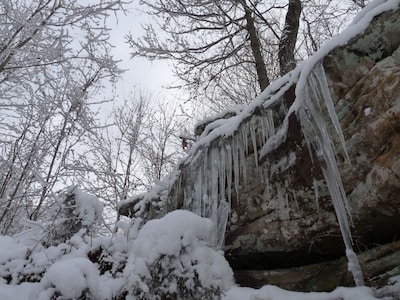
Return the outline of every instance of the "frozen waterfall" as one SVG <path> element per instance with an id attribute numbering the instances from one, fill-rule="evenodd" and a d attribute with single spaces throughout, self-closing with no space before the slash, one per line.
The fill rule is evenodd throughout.
<path id="1" fill-rule="evenodd" d="M 304 86 L 297 86 L 296 98 L 290 107 L 286 107 L 286 114 L 277 126 L 274 121 L 273 107 L 285 107 L 283 93 L 292 82 L 294 75 L 285 77 L 287 81 L 279 93 L 274 94 L 262 104 L 262 113 L 254 114 L 244 118 L 243 114 L 209 124 L 206 128 L 206 135 L 211 135 L 217 133 L 218 138 L 210 139 L 207 144 L 203 144 L 192 151 L 190 159 L 186 161 L 186 171 L 182 175 L 184 194 L 183 207 L 204 217 L 210 218 L 215 224 L 215 235 L 212 240 L 215 246 L 219 248 L 223 246 L 225 231 L 231 207 L 241 189 L 246 186 L 248 155 L 254 152 L 254 161 L 252 167 L 262 176 L 266 187 L 273 186 L 274 182 L 270 182 L 270 176 L 277 172 L 281 172 L 293 165 L 296 159 L 295 153 L 291 153 L 276 163 L 259 162 L 260 157 L 265 158 L 286 140 L 289 126 L 289 116 L 295 113 L 300 122 L 302 134 L 312 157 L 311 148 L 317 154 L 318 164 L 321 169 L 329 191 L 346 250 L 349 263 L 349 268 L 357 285 L 364 285 L 363 276 L 356 256 L 353 250 L 351 232 L 352 221 L 349 207 L 337 165 L 333 139 L 338 140 L 348 161 L 344 137 L 335 110 L 322 63 L 317 63 L 311 70 L 304 82 Z M 289 198 L 276 186 L 280 201 L 286 202 L 277 204 L 277 211 L 286 206 Z M 315 199 L 318 208 L 318 191 L 314 178 Z"/>

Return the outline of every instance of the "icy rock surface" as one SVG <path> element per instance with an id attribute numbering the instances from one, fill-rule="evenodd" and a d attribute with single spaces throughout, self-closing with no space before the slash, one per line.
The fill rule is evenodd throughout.
<path id="1" fill-rule="evenodd" d="M 211 219 L 214 224 L 214 247 L 223 246 L 235 269 L 262 269 L 292 267 L 348 255 L 350 269 L 357 284 L 362 284 L 363 280 L 355 253 L 378 244 L 393 241 L 400 229 L 397 220 L 400 215 L 397 195 L 400 191 L 399 176 L 399 119 L 399 69 L 400 21 L 397 1 L 377 1 L 370 5 L 358 16 L 347 30 L 327 43 L 311 58 L 293 71 L 272 84 L 251 104 L 232 114 L 221 114 L 222 118 L 209 119 L 202 124 L 202 133 L 174 174 L 148 194 L 142 196 L 136 207 L 140 215 L 149 217 L 160 216 L 172 209 L 184 208 Z"/>

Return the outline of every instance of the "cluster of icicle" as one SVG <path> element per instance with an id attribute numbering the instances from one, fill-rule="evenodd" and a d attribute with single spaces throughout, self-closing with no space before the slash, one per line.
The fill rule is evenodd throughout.
<path id="1" fill-rule="evenodd" d="M 232 193 L 239 194 L 240 186 L 245 186 L 247 181 L 246 170 L 246 158 L 250 151 L 257 151 L 258 145 L 263 144 L 275 133 L 272 111 L 267 111 L 266 114 L 252 118 L 241 124 L 235 132 L 221 139 L 214 140 L 211 144 L 202 151 L 198 151 L 194 157 L 189 161 L 186 167 L 187 172 L 183 175 L 185 182 L 182 187 L 184 192 L 184 202 L 183 207 L 197 214 L 211 219 L 216 225 L 216 233 L 214 239 L 215 246 L 221 248 L 223 245 L 226 226 L 232 202 Z M 256 169 L 259 168 L 258 155 L 254 155 Z"/>
<path id="2" fill-rule="evenodd" d="M 259 165 L 259 158 L 267 156 L 286 140 L 290 114 L 295 113 L 299 119 L 308 148 L 316 152 L 322 171 L 331 196 L 345 246 L 350 269 L 357 285 L 364 285 L 361 269 L 352 247 L 351 228 L 352 222 L 349 208 L 336 161 L 336 156 L 333 146 L 333 138 L 327 127 L 334 128 L 343 148 L 343 152 L 347 155 L 343 134 L 336 114 L 322 63 L 318 62 L 312 69 L 308 75 L 302 91 L 296 94 L 296 100 L 288 110 L 281 124 L 275 128 L 271 107 L 283 103 L 283 94 L 296 80 L 293 74 L 285 77 L 287 82 L 280 86 L 279 92 L 272 95 L 270 100 L 263 103 L 263 114 L 250 118 L 241 116 L 239 127 L 234 117 L 230 120 L 223 120 L 225 127 L 222 129 L 212 124 L 215 128 L 206 132 L 209 136 L 215 130 L 219 137 L 193 150 L 190 159 L 186 161 L 185 172 L 182 176 L 185 180 L 182 185 L 183 193 L 183 207 L 201 216 L 209 218 L 216 224 L 215 228 L 214 245 L 220 249 L 223 245 L 225 232 L 230 210 L 232 198 L 232 193 L 239 194 L 241 185 L 246 186 L 246 159 L 249 151 L 254 151 L 255 166 L 260 169 L 265 185 L 269 184 L 268 174 L 271 174 L 271 166 L 266 164 Z M 221 131 L 225 130 L 225 134 L 221 135 Z M 325 110 L 328 116 L 323 115 Z M 230 127 L 236 128 L 230 131 Z"/>

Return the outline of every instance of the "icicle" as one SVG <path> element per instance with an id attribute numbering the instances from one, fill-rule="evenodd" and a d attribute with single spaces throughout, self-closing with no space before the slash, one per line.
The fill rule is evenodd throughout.
<path id="1" fill-rule="evenodd" d="M 232 155 L 232 148 L 230 144 L 226 145 L 226 153 L 227 151 L 226 157 L 227 161 L 226 166 L 227 166 L 226 171 L 226 177 L 227 187 L 228 197 L 227 197 L 229 205 L 231 208 L 232 198 L 232 175 L 233 170 L 232 168 L 233 164 Z"/>
<path id="2" fill-rule="evenodd" d="M 317 212 L 319 212 L 319 198 L 318 183 L 316 179 L 314 177 L 313 180 L 313 187 L 315 198 Z"/>
<path id="3" fill-rule="evenodd" d="M 209 181 L 210 195 L 209 199 L 210 203 L 210 209 L 208 215 L 206 215 L 206 217 L 210 217 L 212 221 L 217 221 L 218 198 L 218 165 L 219 167 L 218 160 L 219 160 L 218 153 L 218 148 L 212 148 L 211 151 L 211 158 L 209 162 L 210 166 L 210 174 L 208 175 Z"/>
<path id="4" fill-rule="evenodd" d="M 235 191 L 236 195 L 238 195 L 239 185 L 239 152 L 237 143 L 235 139 L 233 139 L 232 144 L 232 153 L 234 172 L 234 183 Z"/>
<path id="5" fill-rule="evenodd" d="M 267 133 L 265 137 L 265 142 L 267 139 L 267 138 L 275 134 L 275 127 L 273 115 L 273 112 L 270 108 L 267 112 Z"/>
<path id="6" fill-rule="evenodd" d="M 309 144 L 313 144 L 320 159 L 320 165 L 327 185 L 329 190 L 338 221 L 343 240 L 346 248 L 346 253 L 349 263 L 349 268 L 357 285 L 363 285 L 362 272 L 357 257 L 354 253 L 352 245 L 352 240 L 350 226 L 352 223 L 349 207 L 339 172 L 331 137 L 320 109 L 316 109 L 315 104 L 319 105 L 319 100 L 322 99 L 327 107 L 331 120 L 342 143 L 343 148 L 347 155 L 345 147 L 344 138 L 334 109 L 332 100 L 326 83 L 326 79 L 322 73 L 323 72 L 322 65 L 318 65 L 311 73 L 308 78 L 302 105 L 298 109 L 298 113 L 300 117 L 303 129 L 304 136 Z"/>
<path id="7" fill-rule="evenodd" d="M 261 142 L 263 145 L 267 141 L 268 137 L 269 125 L 269 121 L 268 117 L 261 119 Z"/>
<path id="8" fill-rule="evenodd" d="M 297 199 L 296 194 L 294 190 L 292 190 L 292 193 L 293 199 L 296 205 L 296 209 L 299 210 L 300 210 L 300 207 Z"/>
<path id="9" fill-rule="evenodd" d="M 193 212 L 199 215 L 203 214 L 202 208 L 203 210 L 203 185 L 205 184 L 203 180 L 205 178 L 204 175 L 205 171 L 204 170 L 204 165 L 201 165 L 199 169 L 198 175 L 195 179 L 194 186 L 194 190 L 193 194 L 194 202 L 198 202 L 198 208 L 195 210 Z"/>
<path id="10" fill-rule="evenodd" d="M 349 156 L 348 154 L 344 136 L 341 127 L 338 117 L 335 110 L 333 101 L 330 93 L 326 76 L 322 63 L 321 61 L 314 67 L 313 71 L 310 75 L 310 84 L 314 85 L 313 91 L 317 93 L 315 96 L 317 97 L 322 96 L 325 102 L 326 107 L 328 111 L 330 119 L 339 137 L 341 145 L 345 154 L 347 161 L 350 162 Z"/>
<path id="11" fill-rule="evenodd" d="M 219 155 L 218 162 L 219 164 L 218 169 L 219 179 L 218 177 L 219 183 L 219 192 L 218 199 L 226 201 L 225 190 L 226 192 L 226 184 L 225 186 L 226 180 L 226 167 L 227 169 L 226 162 L 226 156 L 225 149 L 222 145 L 219 149 Z"/>
<path id="12" fill-rule="evenodd" d="M 289 124 L 289 118 L 290 114 L 288 113 L 285 117 L 280 128 L 277 131 L 277 132 L 270 136 L 264 144 L 263 147 L 260 152 L 260 157 L 264 157 L 268 155 L 271 152 L 275 150 L 286 140 Z"/>
<path id="13" fill-rule="evenodd" d="M 239 155 L 239 164 L 240 168 L 239 172 L 240 176 L 245 186 L 247 184 L 246 163 L 246 150 L 248 147 L 248 142 L 247 135 L 241 134 L 238 143 L 237 143 Z"/>
<path id="14" fill-rule="evenodd" d="M 361 286 L 365 285 L 362 270 L 359 265 L 357 256 L 353 249 L 347 248 L 346 250 L 346 254 L 348 261 L 348 269 L 353 275 L 353 276 L 356 286 Z"/>
<path id="15" fill-rule="evenodd" d="M 257 147 L 256 132 L 254 126 L 250 125 L 250 132 L 252 143 L 253 150 L 254 152 L 255 164 L 257 170 L 258 168 L 258 158 Z"/>
<path id="16" fill-rule="evenodd" d="M 230 211 L 230 205 L 224 200 L 220 202 L 217 213 L 217 220 L 216 227 L 217 225 L 216 231 L 217 229 L 216 236 L 216 243 L 215 247 L 218 249 L 222 249 L 224 242 L 225 235 L 228 218 Z"/>
<path id="17" fill-rule="evenodd" d="M 210 175 L 209 174 L 209 166 L 208 160 L 209 162 L 209 156 L 208 151 L 206 151 L 206 155 L 204 159 L 202 167 L 203 167 L 203 179 L 202 194 L 202 198 L 199 200 L 202 201 L 202 205 L 201 216 L 206 216 L 207 212 L 208 195 L 209 191 L 208 179 Z"/>
<path id="18" fill-rule="evenodd" d="M 266 114 L 261 116 L 255 116 L 249 120 L 243 123 L 233 135 L 210 145 L 204 149 L 199 149 L 191 161 L 190 168 L 186 170 L 185 183 L 182 187 L 184 190 L 184 207 L 204 217 L 208 217 L 214 222 L 215 226 L 214 239 L 217 247 L 222 246 L 223 241 L 230 209 L 232 202 L 232 189 L 236 194 L 236 199 L 238 199 L 240 185 L 245 186 L 247 178 L 246 173 L 246 159 L 252 146 L 254 153 L 255 167 L 262 177 L 264 182 L 269 185 L 268 176 L 263 176 L 263 173 L 268 174 L 268 169 L 265 165 L 260 168 L 258 159 L 258 145 L 268 141 L 270 137 L 275 135 L 275 129 L 273 119 L 273 114 L 271 110 L 267 110 Z M 279 201 L 273 204 L 277 206 L 277 212 L 281 214 L 285 213 L 288 207 L 288 199 L 280 192 Z M 272 193 L 272 186 L 268 186 L 266 193 Z"/>

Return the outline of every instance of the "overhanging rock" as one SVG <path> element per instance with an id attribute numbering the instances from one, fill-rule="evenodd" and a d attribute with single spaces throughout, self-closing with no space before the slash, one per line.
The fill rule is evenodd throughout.
<path id="1" fill-rule="evenodd" d="M 229 111 L 228 117 L 208 121 L 194 146 L 172 175 L 148 193 L 139 197 L 133 202 L 121 203 L 120 210 L 121 214 L 151 218 L 157 217 L 177 208 L 185 208 L 213 220 L 216 225 L 215 245 L 222 246 L 234 270 L 266 270 L 297 267 L 329 261 L 345 256 L 345 245 L 342 238 L 351 232 L 355 251 L 361 252 L 397 239 L 400 232 L 400 13 L 397 1 L 388 1 L 373 9 L 365 10 L 342 35 L 331 41 L 312 58 L 284 77 L 274 83 L 246 108 Z M 304 286 L 295 289 L 308 289 Z"/>

